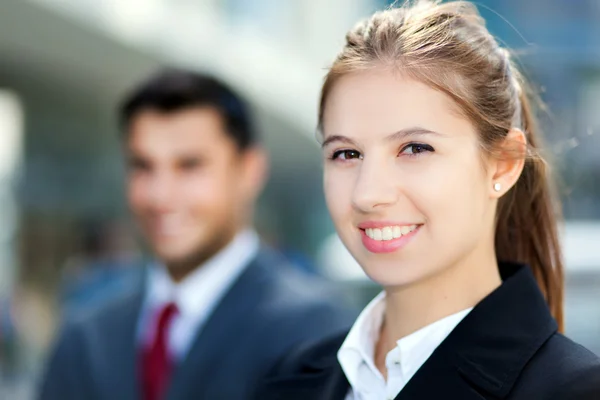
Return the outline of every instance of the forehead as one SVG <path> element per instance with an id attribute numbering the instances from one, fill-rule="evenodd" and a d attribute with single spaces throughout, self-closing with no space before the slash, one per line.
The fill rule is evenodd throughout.
<path id="1" fill-rule="evenodd" d="M 472 125 L 460 112 L 457 104 L 446 94 L 418 81 L 393 70 L 373 68 L 369 70 L 349 74 L 342 77 L 335 83 L 326 101 L 323 119 L 324 136 L 335 134 L 353 136 L 383 134 L 387 135 L 405 128 L 420 127 L 436 132 L 461 134 L 466 131 L 473 132 Z"/>
<path id="2" fill-rule="evenodd" d="M 234 146 L 234 140 L 227 134 L 223 119 L 218 110 L 210 107 L 196 107 L 168 113 L 155 110 L 146 110 L 141 112 L 133 118 L 128 133 L 128 146 L 131 150 L 149 152 L 188 151 Z"/>

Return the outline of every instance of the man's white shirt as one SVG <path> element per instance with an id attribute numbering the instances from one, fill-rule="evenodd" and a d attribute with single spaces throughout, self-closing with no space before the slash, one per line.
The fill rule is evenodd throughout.
<path id="1" fill-rule="evenodd" d="M 254 230 L 246 230 L 237 234 L 231 243 L 204 264 L 195 270 L 181 282 L 177 283 L 173 282 L 163 265 L 157 264 L 152 266 L 147 277 L 147 288 L 140 317 L 138 321 L 137 338 L 139 347 L 152 343 L 156 331 L 157 319 L 160 309 L 170 302 L 174 302 L 179 310 L 173 319 L 169 329 L 169 337 L 168 350 L 176 360 L 181 360 L 187 353 L 197 335 L 223 297 L 253 259 L 257 256 L 260 246 L 260 239 Z"/>

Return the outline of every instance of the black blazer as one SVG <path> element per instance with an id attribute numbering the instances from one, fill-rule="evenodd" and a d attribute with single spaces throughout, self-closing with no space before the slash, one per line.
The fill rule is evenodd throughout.
<path id="1" fill-rule="evenodd" d="M 503 284 L 478 304 L 439 346 L 397 396 L 396 400 L 446 399 L 451 400 L 600 400 L 600 358 L 557 332 L 557 325 L 550 313 L 529 267 L 502 263 L 501 270 Z M 327 340 L 298 348 L 278 365 L 272 375 L 264 382 L 256 398 L 262 400 L 344 400 L 350 386 L 337 360 L 337 353 L 348 332 L 344 332 Z"/>

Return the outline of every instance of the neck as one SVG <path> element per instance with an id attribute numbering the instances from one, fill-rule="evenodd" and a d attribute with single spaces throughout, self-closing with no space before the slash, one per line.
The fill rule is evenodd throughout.
<path id="1" fill-rule="evenodd" d="M 243 231 L 246 227 L 243 227 L 232 232 L 231 234 L 222 236 L 221 240 L 214 242 L 209 246 L 198 249 L 186 257 L 176 260 L 163 261 L 167 268 L 168 273 L 171 279 L 175 283 L 180 283 L 196 270 L 203 267 L 206 263 L 233 243 L 237 235 Z"/>
<path id="2" fill-rule="evenodd" d="M 189 264 L 183 265 L 176 265 L 173 263 L 168 263 L 167 266 L 167 270 L 170 277 L 173 282 L 177 284 L 180 283 L 195 270 L 201 266 L 198 264 L 193 265 Z"/>
<path id="3" fill-rule="evenodd" d="M 474 306 L 502 284 L 494 252 L 490 251 L 488 255 L 473 254 L 462 262 L 444 269 L 444 271 L 409 286 L 398 288 L 386 288 L 386 300 L 385 319 L 377 348 L 378 357 L 384 356 L 396 346 L 398 340 L 420 329 L 445 317 Z"/>

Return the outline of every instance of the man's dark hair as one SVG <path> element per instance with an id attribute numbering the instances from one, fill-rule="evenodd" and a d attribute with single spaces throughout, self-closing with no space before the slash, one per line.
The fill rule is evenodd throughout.
<path id="1" fill-rule="evenodd" d="M 189 71 L 169 68 L 162 70 L 143 81 L 126 97 L 120 108 L 120 124 L 126 135 L 132 121 L 140 112 L 148 110 L 170 113 L 193 107 L 213 107 L 220 113 L 224 121 L 227 132 L 236 143 L 239 149 L 245 149 L 254 144 L 258 139 L 254 133 L 245 101 L 235 92 L 224 83 L 214 77 L 205 74 Z"/>

